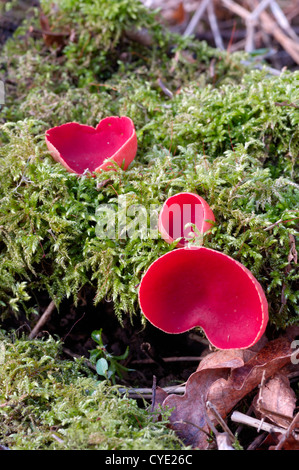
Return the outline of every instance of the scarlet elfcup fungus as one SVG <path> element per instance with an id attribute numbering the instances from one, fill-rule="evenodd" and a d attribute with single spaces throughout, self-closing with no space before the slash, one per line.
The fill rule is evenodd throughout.
<path id="1" fill-rule="evenodd" d="M 250 271 L 240 263 L 221 252 L 203 247 L 193 247 L 187 248 L 179 248 L 164 255 L 153 262 L 143 277 L 139 289 L 139 304 L 144 315 L 153 325 L 167 333 L 183 333 L 195 327 L 201 327 L 212 345 L 219 349 L 243 349 L 248 348 L 257 342 L 264 332 L 268 321 L 268 304 L 262 287 Z"/>
<path id="2" fill-rule="evenodd" d="M 196 235 L 191 226 L 185 226 L 188 224 L 194 224 L 201 235 L 206 232 L 212 227 L 215 220 L 214 215 L 208 204 L 203 198 L 196 194 L 188 192 L 180 192 L 168 198 L 163 205 L 159 215 L 158 227 L 162 237 L 167 242 L 171 244 L 177 239 L 181 238 L 177 245 L 179 247 L 185 246 L 185 244 L 192 239 L 189 235 L 191 231 L 195 237 Z"/>
<path id="3" fill-rule="evenodd" d="M 67 123 L 50 129 L 46 131 L 45 137 L 48 148 L 53 158 L 60 163 L 70 172 L 78 174 L 82 174 L 87 171 L 92 172 L 97 172 L 113 168 L 113 162 L 126 169 L 135 157 L 137 150 L 137 138 L 135 128 L 132 120 L 127 117 L 119 117 L 111 116 L 100 121 L 96 128 L 74 122 Z"/>

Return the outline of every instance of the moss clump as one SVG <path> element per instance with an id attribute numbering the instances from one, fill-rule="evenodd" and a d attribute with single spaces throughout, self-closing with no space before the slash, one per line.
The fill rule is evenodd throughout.
<path id="1" fill-rule="evenodd" d="M 52 31 L 66 33 L 64 44 L 47 46 L 40 32 L 40 11 L 34 8 L 29 22 L 25 22 L 6 43 L 1 54 L 0 69 L 7 82 L 6 105 L 2 113 L 2 119 L 11 120 L 22 119 L 30 114 L 39 118 L 43 115 L 47 115 L 47 122 L 51 125 L 56 125 L 60 116 L 71 119 L 71 106 L 75 118 L 84 122 L 90 121 L 91 117 L 87 111 L 90 107 L 90 103 L 97 104 L 99 109 L 111 114 L 115 108 L 114 102 L 122 101 L 123 92 L 129 85 L 129 93 L 134 92 L 135 87 L 141 84 L 158 91 L 157 95 L 165 99 L 157 82 L 159 78 L 174 92 L 192 79 L 203 85 L 207 81 L 213 83 L 234 79 L 238 80 L 246 68 L 240 64 L 240 57 L 223 53 L 209 47 L 204 43 L 187 39 L 171 34 L 156 21 L 154 12 L 150 12 L 137 0 L 126 0 L 70 1 L 54 2 L 43 0 L 41 4 L 44 15 Z M 144 32 L 150 42 L 138 39 L 140 33 Z M 208 70 L 213 59 L 214 75 Z"/>
<path id="2" fill-rule="evenodd" d="M 181 443 L 165 425 L 165 421 L 155 422 L 145 408 L 140 408 L 135 401 L 119 393 L 117 387 L 112 387 L 105 382 L 97 382 L 84 366 L 82 360 L 70 361 L 60 359 L 61 345 L 51 337 L 46 340 L 37 340 L 13 339 L 0 333 L 0 443 L 14 450 L 75 450 L 91 449 L 114 450 L 144 450 L 177 449 L 181 448 Z"/>

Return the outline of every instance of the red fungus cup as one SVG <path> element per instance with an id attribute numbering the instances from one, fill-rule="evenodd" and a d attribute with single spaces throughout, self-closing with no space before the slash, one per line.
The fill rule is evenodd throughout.
<path id="1" fill-rule="evenodd" d="M 126 169 L 136 156 L 137 148 L 137 137 L 133 122 L 129 117 L 118 117 L 112 116 L 104 119 L 98 124 L 96 128 L 74 122 L 64 124 L 50 129 L 46 131 L 45 138 L 48 149 L 54 159 L 62 164 L 69 172 L 81 175 L 88 171 L 92 173 L 115 168 L 115 164 Z"/>
<path id="2" fill-rule="evenodd" d="M 268 320 L 268 304 L 262 287 L 249 270 L 244 266 L 230 257 L 220 252 L 203 247 L 193 247 L 187 248 L 179 248 L 168 253 L 157 259 L 148 269 L 142 279 L 139 289 L 139 304 L 144 315 L 153 325 L 167 333 L 177 334 L 185 332 L 195 327 L 201 327 L 212 345 L 219 349 L 243 349 L 248 348 L 257 342 L 264 333 Z"/>
<path id="3" fill-rule="evenodd" d="M 179 247 L 185 246 L 193 237 L 198 235 L 190 224 L 194 225 L 200 234 L 204 234 L 206 232 L 212 227 L 215 220 L 214 215 L 208 204 L 203 198 L 196 194 L 187 192 L 182 192 L 168 198 L 163 205 L 159 215 L 158 227 L 162 237 L 165 241 L 171 244 L 177 239 L 181 238 L 177 245 Z"/>

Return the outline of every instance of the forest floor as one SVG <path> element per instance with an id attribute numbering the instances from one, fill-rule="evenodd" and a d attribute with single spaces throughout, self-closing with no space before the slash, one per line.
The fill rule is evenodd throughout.
<path id="1" fill-rule="evenodd" d="M 296 397 L 298 382 L 298 366 L 290 361 L 293 352 L 289 343 L 299 337 L 297 330 L 291 329 L 280 334 L 274 327 L 267 330 L 268 338 L 264 338 L 247 358 L 239 351 L 233 358 L 229 352 L 220 356 L 198 330 L 194 330 L 178 335 L 168 335 L 148 324 L 144 327 L 139 317 L 125 318 L 122 325 L 114 314 L 113 303 L 104 301 L 94 306 L 94 291 L 87 288 L 81 292 L 78 305 L 74 306 L 71 300 L 63 300 L 58 311 L 54 306 L 46 321 L 35 334 L 38 338 L 48 334 L 63 340 L 62 354 L 66 360 L 82 356 L 89 358 L 89 353 L 95 347 L 90 332 L 103 329 L 103 341 L 108 352 L 114 355 L 122 355 L 128 346 L 129 354 L 122 364 L 131 370 L 118 382 L 120 386 L 128 388 L 130 397 L 140 401 L 144 399 L 156 406 L 170 394 L 169 403 L 175 406 L 177 396 L 170 393 L 176 387 L 189 388 L 188 400 L 197 400 L 192 391 L 192 381 L 197 380 L 199 387 L 204 373 L 196 369 L 203 359 L 211 358 L 211 363 L 201 367 L 207 374 L 203 387 L 210 401 L 217 403 L 221 396 L 230 414 L 236 403 L 252 403 L 258 417 L 254 423 L 250 421 L 250 413 L 235 418 L 237 423 L 242 417 L 249 429 L 245 439 L 245 448 L 273 448 L 298 449 L 298 401 Z M 143 0 L 144 4 L 151 9 L 162 7 L 161 20 L 173 31 L 184 35 L 194 33 L 197 39 L 207 41 L 209 45 L 233 52 L 244 50 L 262 58 L 272 70 L 279 71 L 285 67 L 294 71 L 299 69 L 299 8 L 293 1 L 271 2 L 273 9 L 271 18 L 265 10 L 258 11 L 251 18 L 245 17 L 256 10 L 248 8 L 256 2 L 216 1 L 211 9 L 212 2 Z M 27 2 L 20 1 L 19 7 L 7 12 L 0 20 L 0 47 L 11 36 L 26 14 Z M 212 428 L 217 438 L 218 449 L 232 444 L 228 425 L 223 423 L 219 414 L 211 409 L 205 426 Z M 10 317 L 1 324 L 4 330 L 27 334 L 31 333 L 34 325 L 22 311 L 17 317 Z M 186 419 L 185 427 L 179 427 L 178 434 L 194 447 L 205 447 L 202 442 L 195 444 L 194 432 L 186 425 L 189 415 L 185 415 L 178 412 L 177 421 Z M 240 378 L 245 393 L 238 395 L 238 386 L 234 382 L 234 370 L 236 365 L 251 376 Z M 231 381 L 227 386 L 213 391 L 207 384 L 216 370 L 218 379 Z M 45 311 L 49 305 L 49 299 L 46 294 L 39 299 L 40 310 Z M 264 382 L 274 376 L 272 383 L 267 382 L 270 391 L 268 395 Z M 194 422 L 201 423 L 201 416 L 193 416 Z M 264 375 L 260 373 L 260 364 L 264 365 Z M 221 444 L 221 439 L 225 434 L 226 444 Z M 198 12 L 197 23 L 191 21 Z M 260 427 L 261 433 L 256 435 L 256 427 Z M 276 22 L 273 30 L 273 11 Z M 198 11 L 204 3 L 207 8 Z M 199 411 L 203 403 L 197 403 Z M 241 423 L 237 431 L 241 432 Z M 223 416 L 229 413 L 224 410 Z M 229 400 L 230 394 L 235 396 Z"/>

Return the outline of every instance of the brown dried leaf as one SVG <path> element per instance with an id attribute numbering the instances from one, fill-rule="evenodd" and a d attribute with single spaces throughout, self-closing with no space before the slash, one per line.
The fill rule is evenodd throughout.
<path id="1" fill-rule="evenodd" d="M 262 377 L 266 380 L 279 370 L 290 361 L 291 356 L 293 352 L 289 338 L 282 337 L 267 343 L 264 348 L 255 355 L 243 366 L 238 368 L 232 369 L 231 373 L 228 379 L 220 379 L 212 385 L 207 398 L 213 403 L 222 417 L 225 417 L 240 400 L 253 390 L 261 383 Z"/>
<path id="2" fill-rule="evenodd" d="M 206 407 L 206 401 L 209 400 L 214 406 L 222 417 L 226 417 L 235 405 L 245 396 L 261 383 L 262 378 L 267 379 L 278 371 L 289 362 L 293 352 L 289 338 L 283 337 L 268 343 L 244 364 L 245 351 L 235 351 L 227 352 L 219 351 L 206 357 L 201 363 L 198 370 L 190 376 L 186 384 L 186 390 L 183 396 L 170 395 L 163 401 L 163 407 L 174 408 L 169 420 L 179 436 L 186 444 L 199 449 L 206 449 L 208 445 L 206 434 L 209 430 Z M 214 418 L 208 415 L 210 419 Z"/>
<path id="3" fill-rule="evenodd" d="M 218 350 L 205 356 L 200 362 L 198 368 L 197 366 L 197 371 L 206 369 L 223 368 L 228 368 L 232 369 L 243 366 L 254 354 L 247 350 L 234 349 L 232 350 Z"/>
<path id="4" fill-rule="evenodd" d="M 192 374 L 189 378 L 186 384 L 186 390 L 184 396 L 179 396 L 172 394 L 167 397 L 163 403 L 163 407 L 174 409 L 169 419 L 172 427 L 180 438 L 188 445 L 200 449 L 204 449 L 208 448 L 207 434 L 209 431 L 206 415 L 206 403 L 209 390 L 212 384 L 221 377 L 226 377 L 230 369 L 206 369 Z"/>
<path id="5" fill-rule="evenodd" d="M 179 4 L 175 6 L 175 8 L 167 10 L 164 11 L 163 16 L 169 26 L 179 25 L 185 22 L 187 18 L 187 15 L 184 7 L 184 3 L 180 2 Z"/>
<path id="6" fill-rule="evenodd" d="M 40 14 L 40 23 L 42 31 L 42 36 L 47 47 L 51 47 L 55 45 L 60 49 L 61 48 L 65 45 L 65 40 L 66 42 L 67 37 L 69 37 L 69 33 L 63 32 L 53 32 L 51 29 L 48 18 L 47 17 L 42 11 Z"/>
<path id="7" fill-rule="evenodd" d="M 42 11 L 40 14 L 39 20 L 40 18 L 40 23 L 42 30 L 46 31 L 50 31 L 51 30 L 48 18 Z"/>
<path id="8" fill-rule="evenodd" d="M 265 417 L 269 419 L 277 425 L 284 428 L 288 428 L 293 418 L 294 412 L 296 405 L 296 396 L 294 391 L 291 387 L 288 377 L 283 372 L 278 372 L 271 378 L 268 381 L 260 390 L 259 394 L 254 401 L 255 414 L 260 417 Z"/>
<path id="9" fill-rule="evenodd" d="M 43 32 L 42 36 L 47 47 L 51 47 L 55 46 L 59 48 L 60 50 L 66 43 L 66 38 L 70 35 L 67 33 L 55 33 L 47 31 L 48 32 Z"/>

